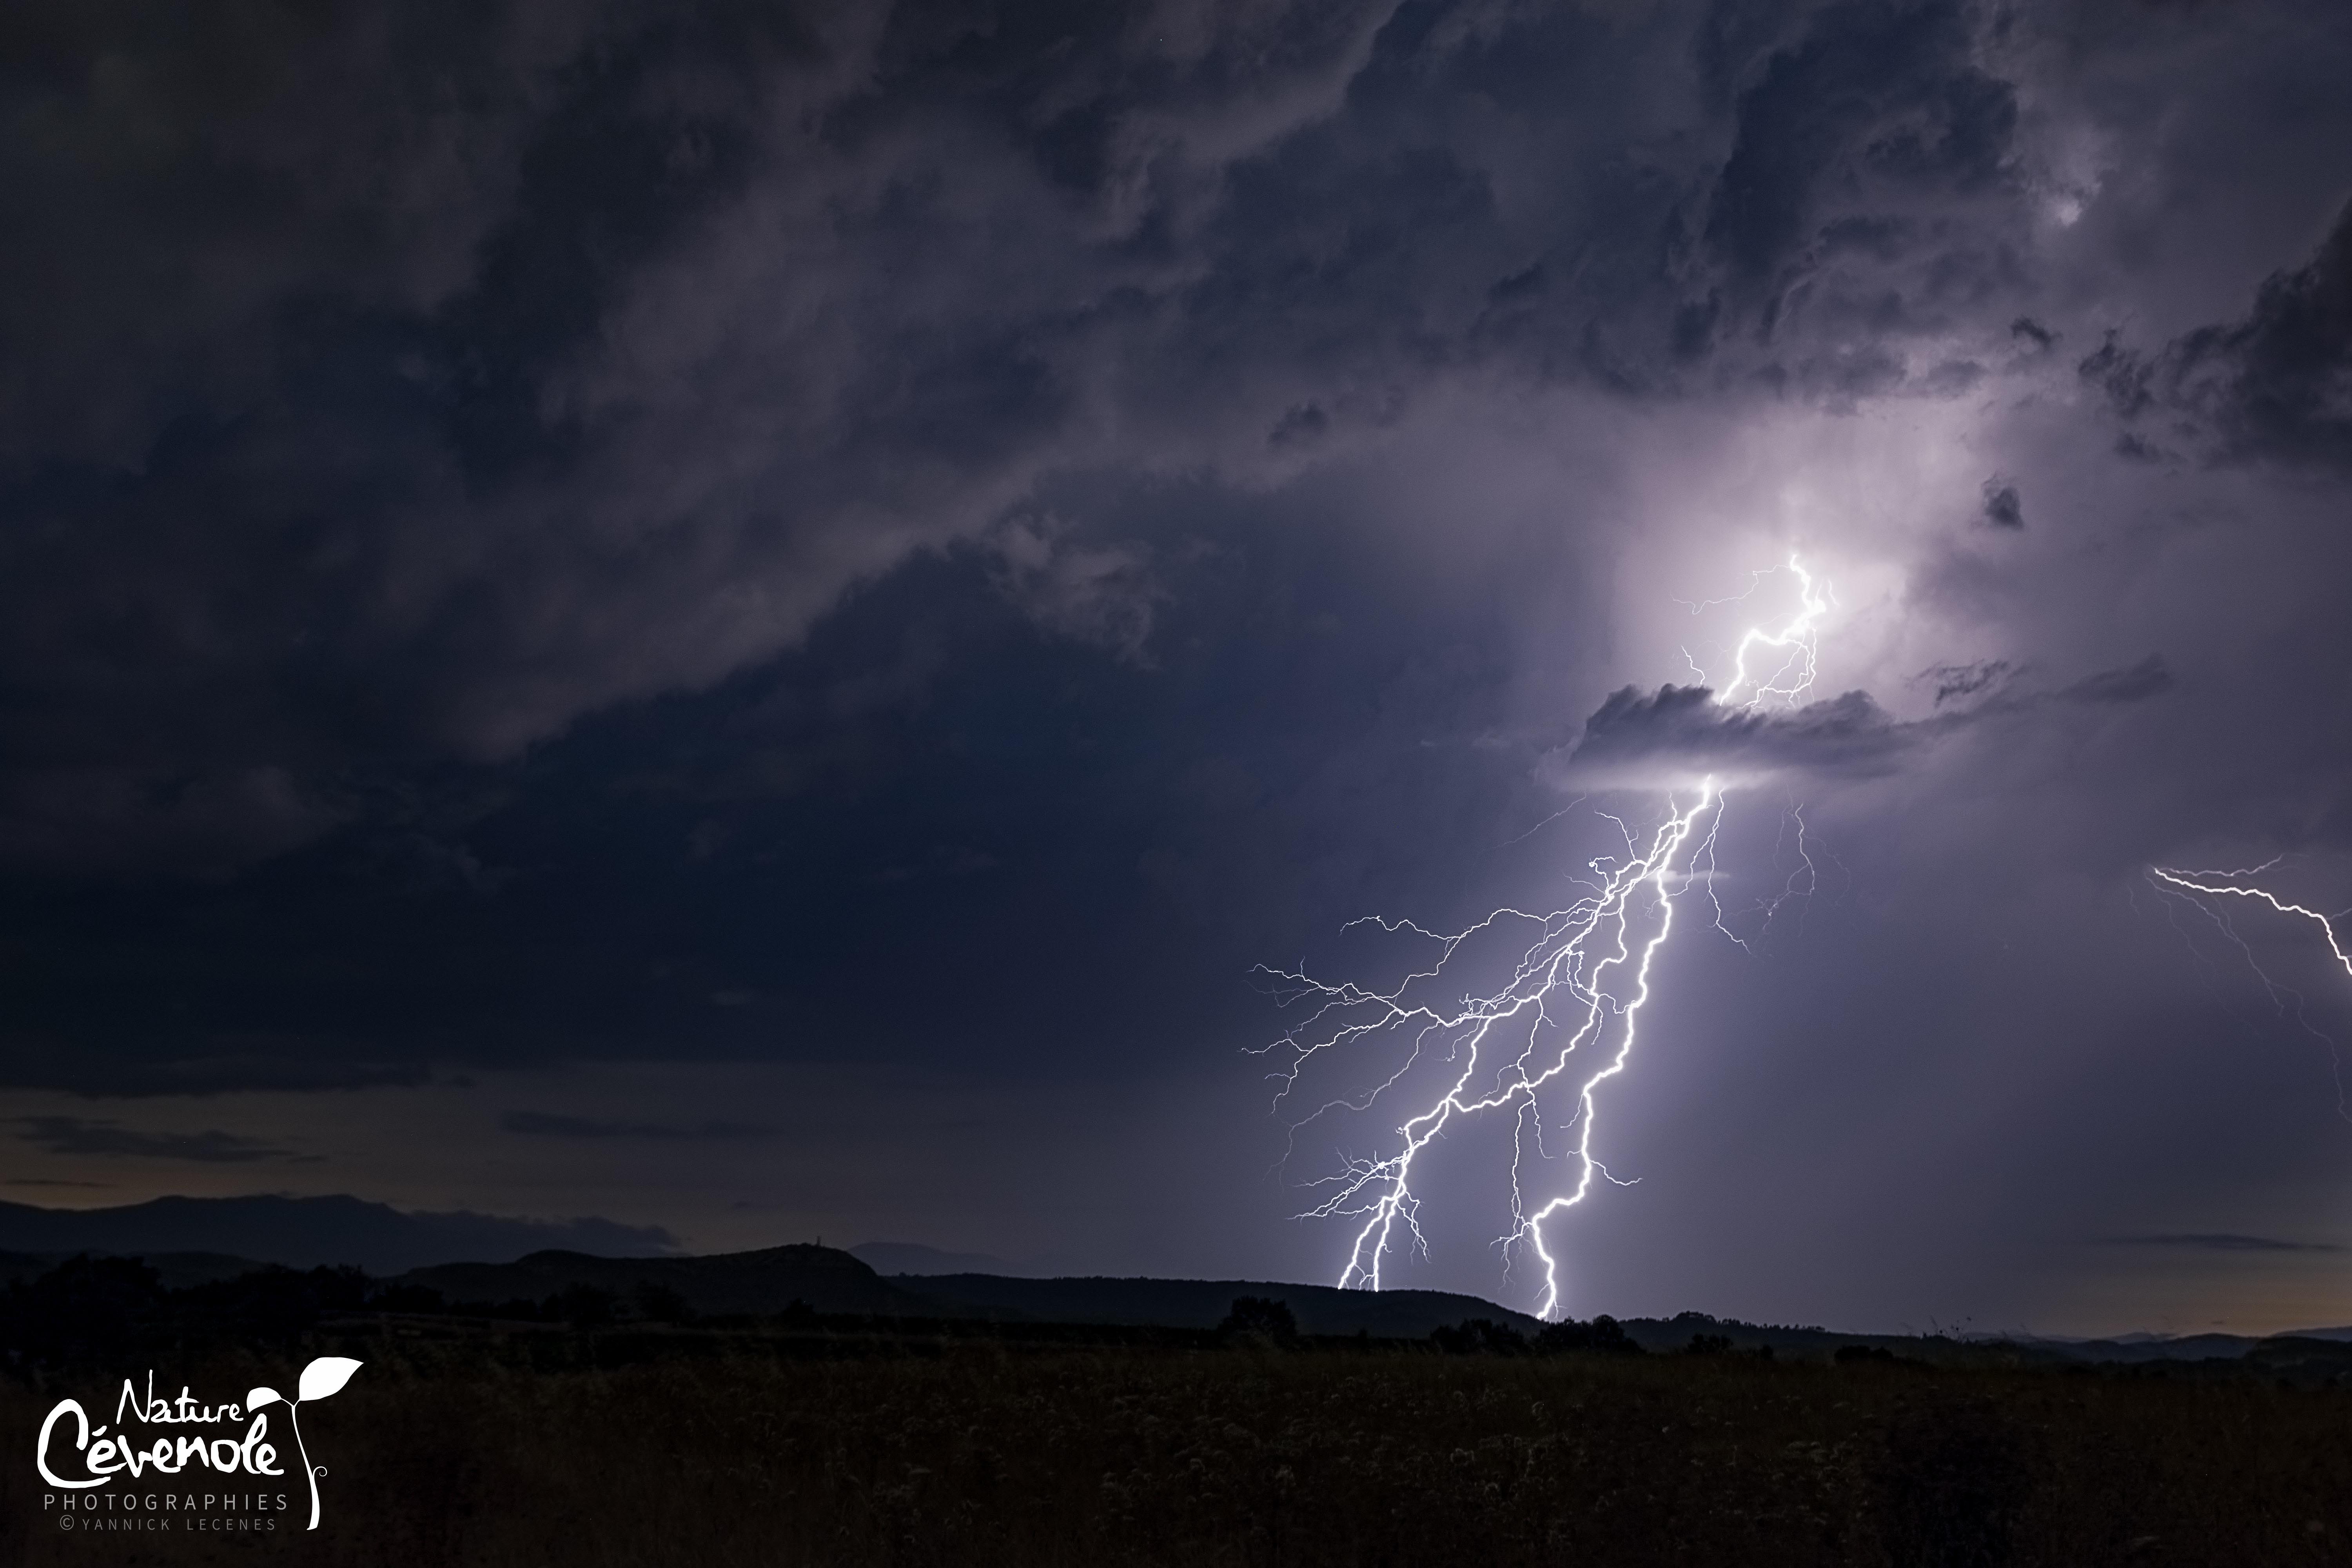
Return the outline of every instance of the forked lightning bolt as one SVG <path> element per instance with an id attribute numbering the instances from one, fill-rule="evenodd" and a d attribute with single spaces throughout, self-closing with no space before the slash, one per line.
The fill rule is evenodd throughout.
<path id="1" fill-rule="evenodd" d="M 2352 976 L 2352 956 L 2329 916 L 2300 904 L 2287 902 L 2259 887 L 2236 885 L 2241 879 L 2263 873 L 2278 863 L 2274 860 L 2261 866 L 2224 871 L 2188 871 L 2156 866 L 2149 867 L 2151 876 L 2174 888 L 2213 896 L 2230 896 L 2257 900 L 2282 913 L 2302 917 L 2317 924 L 2338 963 Z"/>
<path id="2" fill-rule="evenodd" d="M 2288 902 L 2259 886 L 2248 885 L 2248 879 L 2270 870 L 2280 862 L 2275 858 L 2258 866 L 2223 870 L 2187 870 L 2150 865 L 2149 880 L 2155 888 L 2200 910 L 2238 949 L 2283 1016 L 2292 1017 L 2300 1027 L 2327 1047 L 2336 1083 L 2338 1114 L 2352 1121 L 2352 1099 L 2347 1099 L 2342 1057 L 2336 1038 L 2316 1027 L 2305 1016 L 2301 993 L 2273 979 L 2259 962 L 2252 948 L 2221 910 L 2198 903 L 2189 894 L 2245 899 L 2264 904 L 2280 913 L 2301 917 L 2317 924 L 2337 963 L 2352 976 L 2352 955 L 2333 921 L 2343 915 L 2331 916 L 2301 904 Z"/>
<path id="3" fill-rule="evenodd" d="M 1339 1286 L 1381 1289 L 1385 1261 L 1399 1248 L 1424 1249 L 1415 1163 L 1456 1121 L 1507 1116 L 1510 1128 L 1509 1230 L 1497 1239 L 1507 1255 L 1523 1245 L 1542 1265 L 1541 1317 L 1559 1310 L 1558 1263 L 1544 1226 L 1586 1198 L 1597 1177 L 1614 1181 L 1594 1152 L 1601 1085 L 1624 1070 L 1635 1046 L 1640 1016 L 1652 993 L 1654 962 L 1672 933 L 1676 893 L 1692 879 L 1712 879 L 1714 848 L 1726 795 L 1711 777 L 1687 804 L 1668 798 L 1664 820 L 1643 838 L 1621 821 L 1626 852 L 1591 861 L 1590 894 L 1549 914 L 1501 909 L 1465 931 L 1444 936 L 1407 921 L 1376 921 L 1385 931 L 1409 932 L 1436 943 L 1435 959 L 1387 991 L 1319 981 L 1300 972 L 1273 972 L 1286 1002 L 1312 1001 L 1312 1014 L 1267 1050 L 1288 1049 L 1277 1103 L 1287 1099 L 1314 1058 L 1381 1036 L 1410 1037 L 1405 1062 L 1360 1097 L 1328 1101 L 1294 1125 L 1293 1134 L 1330 1110 L 1368 1110 L 1423 1064 L 1441 1064 L 1442 1092 L 1399 1124 L 1393 1152 L 1348 1160 L 1339 1173 L 1316 1183 L 1330 1192 L 1303 1217 L 1349 1220 L 1356 1227 Z M 1798 611 L 1780 626 L 1749 628 L 1732 651 L 1733 671 L 1714 700 L 1749 710 L 1802 700 L 1816 675 L 1819 623 L 1833 601 L 1792 554 L 1786 566 L 1801 587 Z M 1465 943 L 1511 924 L 1532 929 L 1532 938 L 1499 990 L 1442 1007 L 1417 999 L 1417 988 L 1437 982 Z M 1545 1111 L 1571 1105 L 1573 1180 L 1560 1193 L 1530 1202 L 1528 1158 L 1545 1158 Z M 1801 816 L 1797 847 L 1807 889 L 1811 873 Z M 1796 879 L 1769 909 L 1801 890 Z"/>
<path id="4" fill-rule="evenodd" d="M 1792 553 L 1786 566 L 1801 585 L 1799 613 L 1777 632 L 1751 626 L 1734 649 L 1734 676 L 1716 697 L 1719 703 L 1755 710 L 1774 698 L 1792 706 L 1809 690 L 1816 675 L 1818 654 L 1818 622 L 1832 604 L 1828 584 L 1818 584 Z M 1750 670 L 1751 655 L 1770 663 L 1769 669 Z M 1739 693 L 1752 687 L 1753 694 L 1742 700 Z"/>

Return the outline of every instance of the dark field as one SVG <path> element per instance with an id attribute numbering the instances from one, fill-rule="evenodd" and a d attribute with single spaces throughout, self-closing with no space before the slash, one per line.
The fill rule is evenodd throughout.
<path id="1" fill-rule="evenodd" d="M 2352 1394 L 2248 1373 L 1769 1361 L 1747 1354 L 1446 1354 L 1422 1345 L 1338 1342 L 1288 1350 L 1187 1334 L 1129 1335 L 1123 1343 L 821 1330 L 511 1330 L 386 1321 L 316 1331 L 301 1352 L 354 1354 L 368 1363 L 344 1391 L 304 1412 L 313 1460 L 328 1466 L 322 1528 L 304 1535 L 306 1500 L 289 1451 L 294 1511 L 266 1535 L 104 1534 L 58 1530 L 32 1466 L 33 1435 L 52 1401 L 72 1392 L 105 1420 L 124 1369 L 0 1381 L 0 1422 L 16 1456 L 1 1471 L 0 1561 L 11 1564 L 300 1561 L 344 1564 L 2012 1564 L 2352 1563 Z M 225 1355 L 157 1367 L 158 1385 L 233 1398 L 254 1382 L 289 1384 L 288 1359 Z"/>

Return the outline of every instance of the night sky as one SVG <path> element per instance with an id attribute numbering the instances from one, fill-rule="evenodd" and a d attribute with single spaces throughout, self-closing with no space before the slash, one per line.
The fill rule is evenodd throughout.
<path id="1" fill-rule="evenodd" d="M 1402 1102 L 1298 1121 L 1256 1053 L 1302 1020 L 1263 968 L 1391 985 L 1429 952 L 1357 917 L 1458 930 L 1499 906 L 1549 911 L 1706 776 L 1733 779 L 1710 879 L 1685 879 L 1629 1068 L 1601 1089 L 1596 1148 L 1615 1180 L 1553 1227 L 1566 1310 L 1978 1330 L 2269 1329 L 2352 1321 L 2352 983 L 2317 924 L 2237 900 L 2167 897 L 2148 867 L 2235 868 L 2324 913 L 2352 895 L 2352 8 L 2311 4 L 1271 0 L 182 5 L 26 0 L 0 26 L 0 1197 L 54 1205 L 277 1191 L 664 1226 L 689 1250 L 896 1239 L 1056 1270 L 1329 1280 L 1349 1253 L 1311 1184 L 1393 1142 Z M 1506 1254 L 1507 1125 L 1450 1131 L 1424 1168 L 1425 1258 L 1396 1257 L 1386 1278 L 1533 1304 L 1526 1258 Z M 1790 554 L 1834 591 L 1804 702 L 1750 711 L 1696 698 L 1745 628 L 1796 611 Z M 1400 1060 L 1371 1046 L 1318 1081 L 1360 1100 Z"/>

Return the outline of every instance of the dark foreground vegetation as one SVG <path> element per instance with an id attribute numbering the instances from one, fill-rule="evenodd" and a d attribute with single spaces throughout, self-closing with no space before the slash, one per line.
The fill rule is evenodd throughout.
<path id="1" fill-rule="evenodd" d="M 101 1268 L 51 1284 L 78 1297 L 87 1332 L 30 1344 L 27 1297 L 14 1298 L 15 1365 L 0 1382 L 0 1424 L 16 1458 L 0 1468 L 0 1563 L 302 1562 L 355 1565 L 656 1564 L 1843 1564 L 2352 1563 L 2352 1398 L 2325 1362 L 2097 1368 L 2027 1360 L 2004 1348 L 1916 1341 L 1913 1352 L 1767 1357 L 1706 1332 L 1675 1353 L 1643 1353 L 1601 1323 L 1537 1338 L 1470 1323 L 1420 1342 L 1301 1336 L 1276 1302 L 1241 1302 L 1222 1330 L 1118 1330 L 792 1315 L 728 1321 L 581 1322 L 394 1310 L 346 1276 L 278 1276 L 241 1305 L 226 1292 L 157 1305 L 133 1278 Z M 226 1399 L 258 1383 L 287 1389 L 304 1358 L 324 1353 L 365 1363 L 350 1385 L 301 1417 L 313 1459 L 327 1466 L 323 1528 L 303 1533 L 303 1499 L 271 1534 L 108 1536 L 58 1530 L 31 1462 L 32 1436 L 54 1401 L 71 1393 L 105 1420 L 125 1374 Z"/>

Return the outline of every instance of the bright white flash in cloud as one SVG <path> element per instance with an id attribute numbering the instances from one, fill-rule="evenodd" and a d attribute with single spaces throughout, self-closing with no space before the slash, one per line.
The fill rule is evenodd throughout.
<path id="1" fill-rule="evenodd" d="M 1676 895 L 1694 879 L 1713 883 L 1715 849 L 1727 795 L 1712 776 L 1687 800 L 1668 796 L 1664 819 L 1645 836 L 1616 817 L 1625 851 L 1590 862 L 1586 897 L 1549 914 L 1503 908 L 1465 931 L 1443 935 L 1405 921 L 1372 922 L 1434 943 L 1435 958 L 1387 990 L 1320 981 L 1302 972 L 1272 971 L 1285 1004 L 1309 1004 L 1310 1015 L 1267 1050 L 1287 1052 L 1277 1105 L 1289 1102 L 1316 1058 L 1383 1042 L 1403 1044 L 1406 1059 L 1369 1091 L 1327 1101 L 1293 1125 L 1293 1134 L 1331 1111 L 1361 1111 L 1402 1096 L 1433 1070 L 1443 1087 L 1399 1123 L 1388 1152 L 1348 1158 L 1340 1171 L 1316 1183 L 1327 1194 L 1306 1216 L 1341 1220 L 1355 1227 L 1339 1285 L 1380 1289 L 1385 1266 L 1401 1252 L 1426 1249 L 1415 1165 L 1433 1142 L 1458 1122 L 1497 1121 L 1509 1131 L 1508 1227 L 1496 1240 L 1507 1259 L 1522 1249 L 1541 1266 L 1540 1317 L 1559 1310 L 1559 1259 L 1546 1226 L 1612 1177 L 1596 1152 L 1601 1086 L 1624 1070 L 1634 1050 L 1642 1011 L 1653 993 L 1654 960 L 1673 931 Z M 1733 668 L 1714 702 L 1748 711 L 1801 703 L 1815 679 L 1820 621 L 1835 601 L 1792 554 L 1785 566 L 1801 588 L 1798 611 L 1776 626 L 1751 626 L 1735 645 Z M 1491 993 L 1443 1005 L 1423 1000 L 1466 943 L 1518 927 L 1533 933 L 1505 984 Z M 1549 1164 L 1564 1158 L 1570 1178 L 1554 1193 L 1533 1193 Z M 1811 889 L 1801 819 L 1797 847 L 1804 866 L 1784 898 Z M 1558 1156 L 1547 1144 L 1547 1131 L 1573 1133 L 1573 1144 Z M 1773 573 L 1756 573 L 1743 599 Z M 1716 926 L 1731 936 L 1718 901 Z"/>

